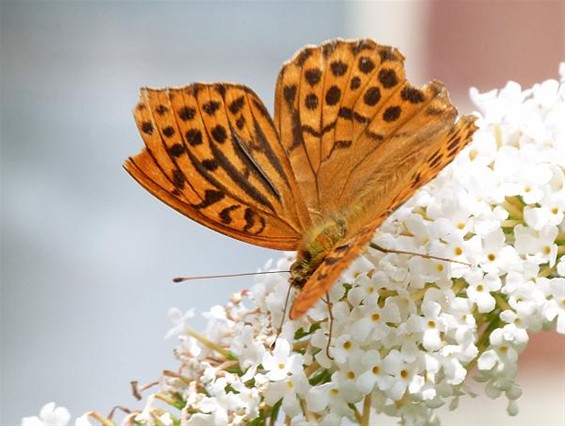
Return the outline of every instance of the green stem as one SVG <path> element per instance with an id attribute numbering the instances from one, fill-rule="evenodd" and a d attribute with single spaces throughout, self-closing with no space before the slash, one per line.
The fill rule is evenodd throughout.
<path id="1" fill-rule="evenodd" d="M 218 344 L 213 342 L 189 327 L 185 327 L 185 333 L 189 335 L 207 347 L 219 353 L 229 360 L 238 361 L 238 359 L 235 355 Z"/>
<path id="2" fill-rule="evenodd" d="M 372 398 L 370 394 L 365 397 L 363 405 L 363 411 L 360 426 L 369 426 L 370 422 L 371 406 L 371 402 Z"/>
<path id="3" fill-rule="evenodd" d="M 523 205 L 519 199 L 515 197 L 506 197 L 503 203 L 503 207 L 509 212 L 511 219 L 523 219 Z"/>
<path id="4" fill-rule="evenodd" d="M 506 310 L 510 310 L 512 309 L 508 303 L 500 293 L 492 293 L 493 297 L 495 298 L 496 304 L 502 311 Z"/>
<path id="5" fill-rule="evenodd" d="M 88 417 L 90 417 L 96 420 L 101 423 L 102 426 L 116 426 L 116 423 L 105 417 L 96 412 L 91 411 L 93 412 L 88 412 Z"/>

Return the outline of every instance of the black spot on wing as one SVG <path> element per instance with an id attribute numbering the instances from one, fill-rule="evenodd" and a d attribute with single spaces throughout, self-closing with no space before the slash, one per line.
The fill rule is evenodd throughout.
<path id="1" fill-rule="evenodd" d="M 297 58 L 296 59 L 296 64 L 300 67 L 302 67 L 306 61 L 313 53 L 313 48 L 305 48 L 299 53 Z"/>
<path id="2" fill-rule="evenodd" d="M 308 94 L 305 98 L 304 104 L 307 109 L 312 110 L 316 109 L 318 105 L 318 98 L 316 94 L 312 93 Z"/>
<path id="3" fill-rule="evenodd" d="M 369 57 L 364 56 L 359 58 L 358 63 L 358 68 L 362 73 L 367 74 L 371 72 L 375 67 L 374 61 Z"/>
<path id="4" fill-rule="evenodd" d="M 176 143 L 168 148 L 167 150 L 170 155 L 176 158 L 181 156 L 186 150 L 185 146 L 184 145 L 180 143 Z"/>
<path id="5" fill-rule="evenodd" d="M 190 146 L 197 146 L 202 144 L 203 142 L 203 138 L 201 130 L 197 129 L 190 129 L 185 133 L 185 137 Z"/>
<path id="6" fill-rule="evenodd" d="M 158 105 L 155 109 L 155 111 L 158 115 L 162 116 L 168 112 L 168 108 L 164 105 L 160 104 L 162 105 Z"/>
<path id="7" fill-rule="evenodd" d="M 380 46 L 379 51 L 379 55 L 382 63 L 386 62 L 390 60 L 395 59 L 395 56 L 391 47 L 389 46 Z"/>
<path id="8" fill-rule="evenodd" d="M 231 113 L 235 115 L 239 112 L 244 105 L 244 96 L 242 95 L 237 98 L 230 103 L 228 107 Z"/>
<path id="9" fill-rule="evenodd" d="M 168 138 L 172 137 L 175 133 L 175 129 L 171 126 L 166 126 L 168 127 L 163 128 L 162 132 L 164 136 Z"/>
<path id="10" fill-rule="evenodd" d="M 305 78 L 309 85 L 313 87 L 314 86 L 320 82 L 322 73 L 320 69 L 316 68 L 311 68 L 313 69 L 308 69 L 305 73 Z"/>
<path id="11" fill-rule="evenodd" d="M 359 88 L 361 85 L 361 79 L 357 76 L 355 76 L 351 79 L 350 84 L 350 88 L 351 90 L 355 90 Z"/>
<path id="12" fill-rule="evenodd" d="M 326 100 L 326 104 L 331 106 L 336 105 L 339 101 L 341 96 L 341 92 L 340 88 L 334 85 L 330 87 L 326 93 L 325 100 Z"/>
<path id="13" fill-rule="evenodd" d="M 350 120 L 353 118 L 353 110 L 347 107 L 342 107 L 339 109 L 338 116 L 345 119 Z"/>
<path id="14" fill-rule="evenodd" d="M 241 207 L 240 205 L 232 205 L 232 206 L 225 208 L 220 212 L 219 217 L 222 223 L 227 225 L 231 223 L 233 220 L 231 216 L 231 213 Z"/>
<path id="15" fill-rule="evenodd" d="M 367 90 L 363 96 L 363 101 L 366 105 L 370 106 L 374 106 L 378 103 L 381 98 L 380 88 L 376 87 L 371 87 Z"/>
<path id="16" fill-rule="evenodd" d="M 289 86 L 285 86 L 283 89 L 283 94 L 284 98 L 288 105 L 292 107 L 294 102 L 295 96 L 296 98 L 297 86 L 295 85 L 291 85 Z"/>
<path id="17" fill-rule="evenodd" d="M 342 76 L 347 72 L 348 66 L 347 64 L 340 60 L 331 63 L 330 66 L 331 71 L 334 76 L 338 77 Z"/>
<path id="18" fill-rule="evenodd" d="M 201 203 L 197 204 L 193 204 L 193 207 L 197 209 L 203 209 L 208 207 L 214 204 L 223 199 L 225 195 L 222 191 L 207 189 L 204 195 L 204 199 Z"/>
<path id="19" fill-rule="evenodd" d="M 421 90 L 418 89 L 413 87 L 407 86 L 405 86 L 401 91 L 400 96 L 401 94 L 401 99 L 402 99 L 411 103 L 415 104 L 423 102 L 425 99 L 425 97 Z"/>
<path id="20" fill-rule="evenodd" d="M 183 107 L 178 110 L 178 114 L 179 118 L 183 121 L 187 121 L 192 119 L 195 117 L 196 111 L 193 107 Z"/>
<path id="21" fill-rule="evenodd" d="M 141 124 L 141 128 L 142 132 L 148 135 L 152 135 L 154 130 L 153 124 L 150 122 L 144 122 Z"/>
<path id="22" fill-rule="evenodd" d="M 227 138 L 227 135 L 226 128 L 219 124 L 212 128 L 211 133 L 212 136 L 215 141 L 219 143 L 224 143 Z"/>
<path id="23" fill-rule="evenodd" d="M 262 233 L 266 226 L 266 222 L 264 218 L 250 208 L 246 208 L 244 214 L 244 219 L 246 223 L 243 230 L 246 232 L 251 233 L 255 235 Z"/>
<path id="24" fill-rule="evenodd" d="M 387 122 L 391 122 L 395 121 L 400 117 L 401 113 L 401 107 L 399 106 L 391 106 L 386 109 L 383 114 L 383 120 Z"/>
<path id="25" fill-rule="evenodd" d="M 216 101 L 209 101 L 209 102 L 203 105 L 202 107 L 203 111 L 210 115 L 214 115 L 216 111 L 220 108 L 220 102 Z"/>
<path id="26" fill-rule="evenodd" d="M 219 167 L 218 162 L 214 159 L 207 159 L 202 161 L 202 165 L 208 170 L 210 171 L 214 171 Z"/>
<path id="27" fill-rule="evenodd" d="M 378 78 L 379 82 L 381 83 L 384 88 L 391 88 L 398 84 L 398 78 L 395 71 L 392 69 L 384 68 L 379 71 Z"/>

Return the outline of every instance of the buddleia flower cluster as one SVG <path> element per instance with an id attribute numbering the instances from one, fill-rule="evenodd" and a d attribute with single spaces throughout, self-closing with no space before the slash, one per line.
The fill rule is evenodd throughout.
<path id="1" fill-rule="evenodd" d="M 479 381 L 489 398 L 506 397 L 510 416 L 516 414 L 522 390 L 516 380 L 518 357 L 528 343 L 529 334 L 549 329 L 565 334 L 565 64 L 561 64 L 561 82 L 551 79 L 526 90 L 511 81 L 504 88 L 481 94 L 473 88 L 470 96 L 480 111 L 473 142 L 440 175 L 395 212 L 380 228 L 372 241 L 385 248 L 416 253 L 411 255 L 367 249 L 329 292 L 329 300 L 322 301 L 295 322 L 282 318 L 288 290 L 288 274 L 261 275 L 251 290 L 234 295 L 226 306 L 216 306 L 203 315 L 208 319 L 206 330 L 199 334 L 189 326 L 193 311 L 170 310 L 175 327 L 168 333 L 180 339 L 174 354 L 179 364 L 175 371 L 167 370 L 142 409 L 129 412 L 121 422 L 125 424 L 156 425 L 271 425 L 277 419 L 291 425 L 336 425 L 343 422 L 367 425 L 376 413 L 396 417 L 405 425 L 437 424 L 436 409 L 447 404 L 453 411 L 461 398 L 469 394 L 468 381 Z M 115 422 L 91 411 L 76 421 L 81 426 L 95 421 L 111 426 Z M 288 270 L 294 258 L 291 253 L 265 269 Z M 26 418 L 23 425 L 42 424 L 40 418 Z M 451 259 L 443 262 L 429 256 Z M 53 416 L 55 405 L 46 410 Z"/>

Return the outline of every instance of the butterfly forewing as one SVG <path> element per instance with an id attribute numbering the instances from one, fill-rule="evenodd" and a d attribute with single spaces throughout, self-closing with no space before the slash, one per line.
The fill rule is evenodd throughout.
<path id="1" fill-rule="evenodd" d="M 289 154 L 293 169 L 304 189 L 306 204 L 315 211 L 324 212 L 339 210 L 342 206 L 335 195 L 344 191 L 348 183 L 347 174 L 355 170 L 355 164 L 380 142 L 386 133 L 385 129 L 369 129 L 385 99 L 399 89 L 398 85 L 404 83 L 403 57 L 394 49 L 378 45 L 370 40 L 353 41 L 334 41 L 325 43 L 320 46 L 307 47 L 297 53 L 291 61 L 283 66 L 278 79 L 275 104 L 275 121 L 281 135 L 281 139 Z"/>
<path id="2" fill-rule="evenodd" d="M 241 86 L 195 84 L 184 88 L 159 90 L 143 89 L 140 103 L 133 113 L 148 150 L 127 161 L 126 168 L 144 187 L 177 210 L 204 225 L 241 240 L 263 246 L 280 249 L 295 249 L 309 218 L 273 125 L 259 99 L 248 89 Z"/>

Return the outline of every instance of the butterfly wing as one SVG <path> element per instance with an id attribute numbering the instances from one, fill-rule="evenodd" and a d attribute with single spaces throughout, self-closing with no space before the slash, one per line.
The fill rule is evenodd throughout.
<path id="1" fill-rule="evenodd" d="M 476 127 L 474 123 L 475 118 L 470 116 L 464 116 L 443 137 L 430 144 L 422 155 L 410 155 L 402 167 L 408 172 L 403 173 L 403 179 L 388 187 L 387 197 L 377 205 L 363 207 L 361 217 L 352 217 L 348 234 L 343 241 L 338 242 L 326 256 L 321 264 L 307 281 L 297 297 L 291 309 L 290 318 L 295 319 L 302 315 L 316 303 L 330 288 L 344 271 L 362 251 L 371 239 L 375 231 L 393 211 L 406 201 L 422 186 L 434 178 L 471 140 Z M 368 224 L 365 216 L 373 217 Z M 364 224 L 356 229 L 355 222 Z M 355 230 L 351 236 L 351 230 Z"/>
<path id="2" fill-rule="evenodd" d="M 260 246 L 283 250 L 295 250 L 310 220 L 288 160 L 268 112 L 258 97 L 248 87 L 232 84 L 195 84 L 180 88 L 159 90 L 142 88 L 140 101 L 134 111 L 134 116 L 146 147 L 137 155 L 128 159 L 124 167 L 140 184 L 155 196 L 184 215 L 210 228 L 237 239 Z"/>
<path id="3" fill-rule="evenodd" d="M 397 168 L 398 161 L 427 148 L 430 140 L 441 140 L 453 126 L 456 114 L 441 83 L 433 82 L 421 88 L 414 87 L 405 79 L 404 58 L 395 48 L 379 45 L 371 40 L 346 41 L 334 40 L 318 46 L 309 46 L 298 52 L 292 60 L 283 66 L 278 78 L 275 102 L 275 122 L 288 153 L 294 173 L 303 190 L 305 201 L 312 211 L 324 214 L 343 210 L 343 206 L 353 205 L 371 189 L 386 192 L 386 187 L 379 186 L 382 181 L 394 186 L 404 175 Z"/>

